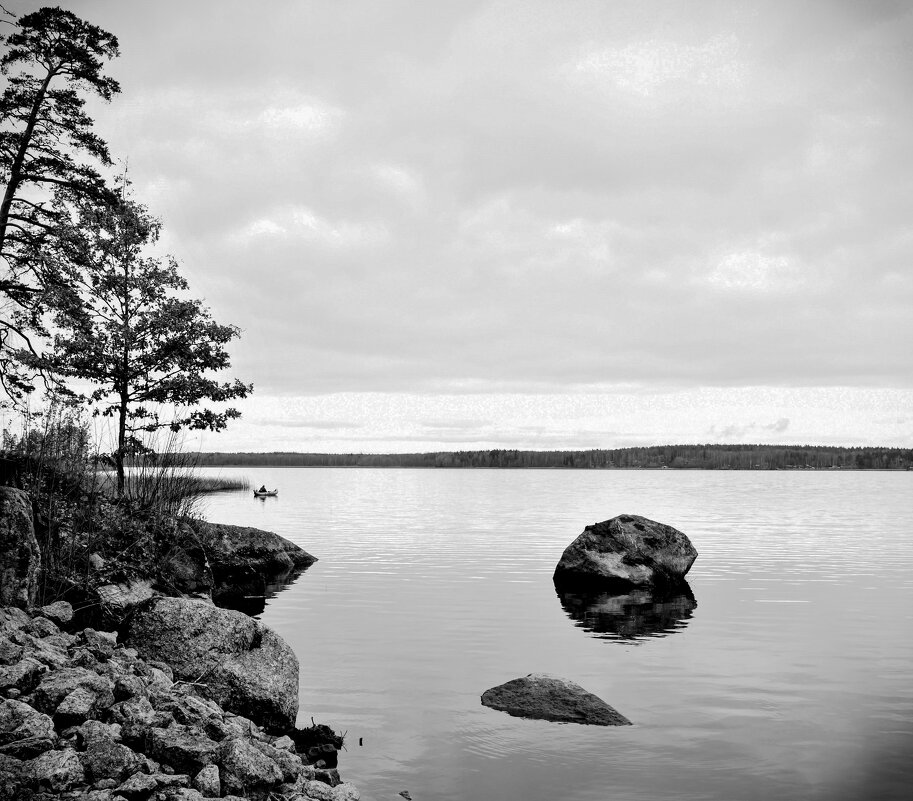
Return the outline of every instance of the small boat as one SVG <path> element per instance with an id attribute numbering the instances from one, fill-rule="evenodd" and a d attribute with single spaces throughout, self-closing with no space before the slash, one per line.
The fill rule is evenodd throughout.
<path id="1" fill-rule="evenodd" d="M 278 495 L 278 488 L 273 490 L 267 491 L 254 490 L 253 493 L 255 497 L 273 497 Z"/>

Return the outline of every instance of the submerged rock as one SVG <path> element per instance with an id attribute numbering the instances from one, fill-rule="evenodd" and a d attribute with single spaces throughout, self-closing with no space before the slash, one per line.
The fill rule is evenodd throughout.
<path id="1" fill-rule="evenodd" d="M 573 682 L 547 674 L 530 674 L 525 677 L 515 679 L 485 691 L 481 698 L 482 704 L 514 716 L 554 721 L 606 726 L 631 725 L 630 721 L 601 699 Z"/>
<path id="2" fill-rule="evenodd" d="M 146 659 L 162 660 L 172 667 L 177 678 L 198 684 L 206 695 L 227 710 L 243 715 L 268 728 L 286 731 L 293 727 L 298 707 L 298 661 L 292 649 L 275 632 L 241 613 L 216 607 L 208 602 L 193 599 L 160 597 L 153 599 L 134 614 L 127 640 Z"/>
<path id="3" fill-rule="evenodd" d="M 690 568 L 698 554 L 686 535 L 673 527 L 635 515 L 622 515 L 588 526 L 565 550 L 555 570 L 554 580 L 557 585 L 586 586 L 620 584 L 644 586 L 673 585 L 681 581 Z"/>

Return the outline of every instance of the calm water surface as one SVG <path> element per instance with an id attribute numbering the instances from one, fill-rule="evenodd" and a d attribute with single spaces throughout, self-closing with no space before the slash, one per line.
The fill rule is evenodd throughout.
<path id="1" fill-rule="evenodd" d="M 340 772 L 369 800 L 392 799 L 405 789 L 416 799 L 480 799 L 877 799 L 910 798 L 913 784 L 913 473 L 815 472 L 544 471 L 244 468 L 209 471 L 279 487 L 280 497 L 256 501 L 249 493 L 225 493 L 207 499 L 203 513 L 212 521 L 258 526 L 284 535 L 320 559 L 297 580 L 270 598 L 260 618 L 290 642 L 301 662 L 300 723 L 324 722 L 348 734 Z M 665 599 L 634 592 L 623 596 L 559 596 L 550 578 L 562 551 L 588 523 L 631 512 L 673 525 L 688 534 L 700 554 L 688 576 L 691 591 Z M 523 720 L 480 706 L 480 694 L 489 687 L 531 672 L 549 672 L 573 680 L 618 708 L 635 726 L 606 728 Z"/>

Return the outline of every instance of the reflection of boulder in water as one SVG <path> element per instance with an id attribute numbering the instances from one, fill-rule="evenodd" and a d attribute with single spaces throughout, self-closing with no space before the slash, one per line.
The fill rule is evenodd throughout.
<path id="1" fill-rule="evenodd" d="M 252 574 L 245 577 L 238 577 L 230 584 L 224 584 L 213 588 L 212 597 L 217 606 L 242 612 L 252 617 L 259 615 L 265 610 L 266 602 L 292 585 L 308 568 L 307 567 L 293 569 L 283 573 L 268 576 Z"/>
<path id="2" fill-rule="evenodd" d="M 628 641 L 649 637 L 661 637 L 679 630 L 686 625 L 697 605 L 689 586 L 683 583 L 667 590 L 633 589 L 624 593 L 600 592 L 571 592 L 555 587 L 565 613 L 579 626 L 599 637 Z"/>

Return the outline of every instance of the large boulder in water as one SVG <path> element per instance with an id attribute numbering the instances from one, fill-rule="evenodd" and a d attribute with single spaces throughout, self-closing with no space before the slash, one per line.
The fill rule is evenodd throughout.
<path id="1" fill-rule="evenodd" d="M 272 586 L 280 586 L 290 582 L 318 559 L 289 540 L 275 533 L 251 527 L 195 521 L 188 523 L 192 528 L 192 536 L 206 555 L 207 569 L 211 570 L 213 599 L 220 606 L 256 612 L 262 611 L 262 601 L 270 592 Z M 259 599 L 259 609 L 251 609 L 256 603 Z"/>
<path id="2" fill-rule="evenodd" d="M 558 677 L 540 673 L 512 680 L 483 692 L 481 699 L 483 705 L 506 712 L 514 716 L 554 721 L 606 726 L 631 725 L 630 721 L 601 699 L 575 683 Z"/>
<path id="3" fill-rule="evenodd" d="M 242 613 L 217 607 L 206 601 L 184 598 L 157 597 L 136 610 L 130 625 L 127 641 L 146 660 L 162 660 L 172 667 L 176 678 L 195 683 L 202 692 L 225 709 L 244 716 L 269 729 L 285 731 L 292 729 L 298 710 L 298 660 L 289 645 L 270 629 Z"/>
<path id="4" fill-rule="evenodd" d="M 31 502 L 28 494 L 21 490 L 8 487 L 0 487 L 0 606 L 30 607 L 34 603 L 40 564 L 40 550 L 34 530 Z"/>
<path id="5" fill-rule="evenodd" d="M 317 561 L 315 557 L 291 541 L 272 532 L 251 527 L 196 521 L 190 522 L 196 540 L 206 553 L 216 584 L 227 583 L 252 574 L 271 576 L 287 573 L 297 568 L 306 567 Z"/>
<path id="6" fill-rule="evenodd" d="M 554 578 L 556 585 L 633 585 L 642 586 L 673 585 L 682 581 L 698 554 L 686 535 L 673 527 L 635 515 L 620 515 L 611 519 L 588 526 L 565 550 L 555 570 Z"/>

